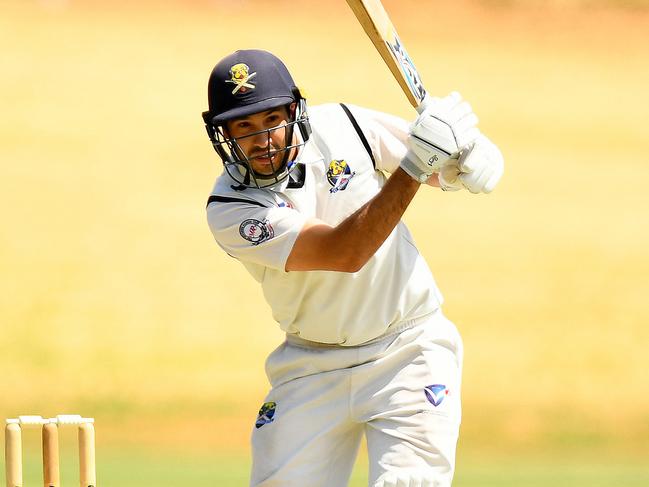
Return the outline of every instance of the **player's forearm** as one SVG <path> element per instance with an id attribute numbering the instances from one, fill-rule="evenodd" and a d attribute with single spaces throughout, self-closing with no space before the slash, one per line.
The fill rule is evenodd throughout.
<path id="1" fill-rule="evenodd" d="M 378 194 L 337 226 L 331 236 L 337 247 L 345 251 L 352 272 L 359 270 L 376 252 L 397 225 L 420 186 L 420 184 L 399 168 L 391 176 Z"/>
<path id="2" fill-rule="evenodd" d="M 419 188 L 420 184 L 399 168 L 390 177 L 378 194 L 335 227 L 316 219 L 307 221 L 294 244 L 285 264 L 285 271 L 305 271 L 320 270 L 344 272 L 356 272 L 365 265 L 387 238 L 399 222 L 406 209 Z"/>

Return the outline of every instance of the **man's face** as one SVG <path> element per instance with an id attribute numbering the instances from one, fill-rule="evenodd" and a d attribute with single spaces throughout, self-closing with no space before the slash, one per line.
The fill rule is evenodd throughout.
<path id="1" fill-rule="evenodd" d="M 286 146 L 286 126 L 290 119 L 288 107 L 280 107 L 257 113 L 244 117 L 227 121 L 225 127 L 227 135 L 231 138 L 235 138 L 246 156 L 249 160 L 253 170 L 260 175 L 271 175 L 280 168 L 284 155 L 283 150 Z M 293 158 L 295 149 L 292 149 L 288 159 Z M 295 104 L 291 104 L 290 110 L 294 110 Z"/>

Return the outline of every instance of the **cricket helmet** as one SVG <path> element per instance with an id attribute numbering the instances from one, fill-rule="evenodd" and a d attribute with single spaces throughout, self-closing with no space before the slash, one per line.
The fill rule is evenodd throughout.
<path id="1" fill-rule="evenodd" d="M 306 107 L 306 101 L 283 62 L 271 53 L 261 50 L 239 50 L 219 61 L 213 69 L 208 82 L 208 101 L 209 109 L 202 114 L 210 140 L 222 160 L 229 175 L 243 187 L 269 187 L 287 178 L 289 174 L 296 164 L 288 160 L 292 150 L 305 144 L 311 132 Z M 287 107 L 290 119 L 286 125 L 264 130 L 269 138 L 274 130 L 285 129 L 285 143 L 283 148 L 273 150 L 273 154 L 284 152 L 277 167 L 272 167 L 272 174 L 261 175 L 254 171 L 250 160 L 241 148 L 239 142 L 242 138 L 237 139 L 229 136 L 226 129 L 226 122 L 280 107 Z M 258 136 L 260 132 L 256 132 L 245 137 Z M 288 108 L 295 102 L 295 110 Z"/>

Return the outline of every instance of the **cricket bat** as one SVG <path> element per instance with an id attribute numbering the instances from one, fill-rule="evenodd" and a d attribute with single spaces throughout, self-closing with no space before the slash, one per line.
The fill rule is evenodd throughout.
<path id="1" fill-rule="evenodd" d="M 400 40 L 394 27 L 380 0 L 347 0 L 348 4 L 354 13 L 364 30 L 387 65 L 404 92 L 412 106 L 419 112 L 423 111 L 422 102 L 426 96 L 426 92 L 418 72 L 415 66 Z"/>

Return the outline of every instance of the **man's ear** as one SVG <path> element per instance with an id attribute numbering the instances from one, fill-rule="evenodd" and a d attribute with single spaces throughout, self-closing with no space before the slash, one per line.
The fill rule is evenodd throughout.
<path id="1" fill-rule="evenodd" d="M 291 116 L 294 116 L 296 111 L 297 105 L 297 103 L 296 102 L 292 102 L 289 107 L 289 112 Z"/>

